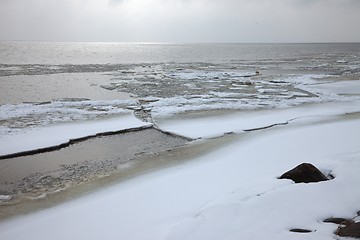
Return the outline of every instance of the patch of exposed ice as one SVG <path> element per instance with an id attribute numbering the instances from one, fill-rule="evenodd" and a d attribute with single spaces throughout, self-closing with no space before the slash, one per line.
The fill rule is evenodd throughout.
<path id="1" fill-rule="evenodd" d="M 340 59 L 342 60 L 338 60 L 335 62 L 340 63 L 347 63 L 349 62 L 345 59 Z"/>
<path id="2" fill-rule="evenodd" d="M 338 95 L 355 95 L 360 96 L 360 80 L 352 80 L 350 81 L 339 81 L 328 83 L 323 84 L 316 86 L 316 89 L 326 92 Z"/>
<path id="3" fill-rule="evenodd" d="M 319 74 L 307 74 L 303 75 L 296 75 L 290 76 L 290 77 L 285 79 L 281 79 L 281 81 L 285 81 L 290 83 L 293 84 L 299 84 L 303 85 L 314 84 L 318 84 L 323 82 L 318 81 L 325 78 L 331 77 L 331 75 Z M 329 82 L 328 80 L 325 82 Z"/>
<path id="4" fill-rule="evenodd" d="M 251 84 L 242 84 L 234 80 L 226 81 L 219 79 L 224 82 L 216 84 L 203 79 L 196 79 L 188 80 L 196 76 L 200 77 L 214 76 L 209 73 L 202 71 L 197 72 L 191 71 L 183 72 L 177 76 L 186 82 L 181 85 L 187 87 L 183 89 L 182 95 L 171 95 L 168 97 L 156 97 L 156 103 L 144 103 L 144 107 L 152 109 L 152 116 L 156 118 L 192 111 L 227 109 L 239 110 L 271 108 L 284 108 L 299 105 L 305 103 L 312 103 L 349 100 L 349 98 L 331 91 L 325 87 L 320 87 L 326 84 L 334 82 L 334 80 L 329 80 L 330 75 L 318 74 L 295 75 L 277 80 L 267 81 L 259 79 L 251 80 Z M 178 81 L 173 83 L 172 91 L 177 88 Z M 150 96 L 158 93 L 148 88 Z M 237 76 L 231 72 L 227 72 L 229 76 Z M 203 93 L 202 98 L 196 97 L 201 92 Z M 221 71 L 221 76 L 226 73 Z"/>
<path id="5" fill-rule="evenodd" d="M 8 195 L 0 195 L 0 202 L 4 202 L 8 201 L 12 199 L 12 196 Z"/>
<path id="6" fill-rule="evenodd" d="M 202 79 L 210 79 L 229 78 L 241 78 L 253 76 L 256 76 L 256 73 L 252 72 L 241 72 L 221 71 L 185 71 L 181 72 L 174 72 L 169 75 L 172 77 L 174 77 L 181 80 Z"/>
<path id="7" fill-rule="evenodd" d="M 2 125 L 0 129 L 0 134 L 9 134 L 13 132 L 17 132 L 19 129 L 45 126 L 53 124 L 68 122 L 90 120 L 112 116 L 127 114 L 131 112 L 127 107 L 133 104 L 138 104 L 132 100 L 111 100 L 109 101 L 59 101 L 40 103 L 28 103 L 13 105 L 9 104 L 5 105 L 0 105 L 0 121 L 2 121 Z"/>

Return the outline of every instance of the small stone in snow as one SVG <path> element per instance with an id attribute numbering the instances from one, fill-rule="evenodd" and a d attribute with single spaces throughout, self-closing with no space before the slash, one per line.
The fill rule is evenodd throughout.
<path id="1" fill-rule="evenodd" d="M 280 179 L 290 179 L 294 181 L 296 183 L 305 183 L 316 182 L 325 181 L 329 180 L 323 173 L 310 163 L 303 163 L 285 173 L 280 176 Z"/>

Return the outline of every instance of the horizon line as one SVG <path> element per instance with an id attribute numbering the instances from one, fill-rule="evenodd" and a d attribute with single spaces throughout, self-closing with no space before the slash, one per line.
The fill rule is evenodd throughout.
<path id="1" fill-rule="evenodd" d="M 168 42 L 134 41 L 63 41 L 43 40 L 0 40 L 0 42 L 11 42 L 34 43 L 85 43 L 112 44 L 116 44 L 133 45 L 131 44 L 137 45 L 135 44 L 142 45 L 161 45 L 192 44 L 196 45 L 197 44 L 253 44 L 343 44 L 360 43 L 360 41 L 317 41 L 295 42 L 241 42 Z"/>

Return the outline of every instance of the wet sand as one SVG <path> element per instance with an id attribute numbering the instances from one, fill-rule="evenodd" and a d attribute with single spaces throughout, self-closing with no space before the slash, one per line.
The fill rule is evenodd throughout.
<path id="1" fill-rule="evenodd" d="M 11 195 L 14 201 L 25 197 L 28 195 L 33 197 L 48 192 L 63 188 L 67 185 L 72 185 L 109 174 L 127 165 L 131 165 L 131 161 L 139 158 L 158 154 L 169 149 L 185 145 L 189 140 L 167 134 L 153 128 L 146 129 L 108 136 L 97 137 L 86 141 L 75 143 L 65 148 L 55 151 L 41 153 L 28 156 L 6 159 L 0 161 L 0 195 Z"/>
<path id="2" fill-rule="evenodd" d="M 11 200 L 0 202 L 0 220 L 50 207 L 119 182 L 148 172 L 182 163 L 219 148 L 237 139 L 245 137 L 245 135 L 229 135 L 217 139 L 193 141 L 167 134 L 153 128 L 110 136 L 100 137 L 75 144 L 61 150 L 0 161 L 0 194 L 13 196 Z"/>

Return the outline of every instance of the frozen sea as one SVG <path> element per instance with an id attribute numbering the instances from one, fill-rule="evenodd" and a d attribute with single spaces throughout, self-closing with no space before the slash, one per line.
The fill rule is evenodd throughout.
<path id="1" fill-rule="evenodd" d="M 181 114 L 228 110 L 237 111 L 264 109 L 285 108 L 303 104 L 318 102 L 341 101 L 354 97 L 353 95 L 342 95 L 327 91 L 318 86 L 323 83 L 358 80 L 360 73 L 360 43 L 332 44 L 133 44 L 111 43 L 74 43 L 0 42 L 0 136 L 10 135 L 36 128 L 50 126 L 55 124 L 122 116 L 134 111 L 136 116 L 141 120 L 154 123 L 159 120 L 170 118 Z"/>

